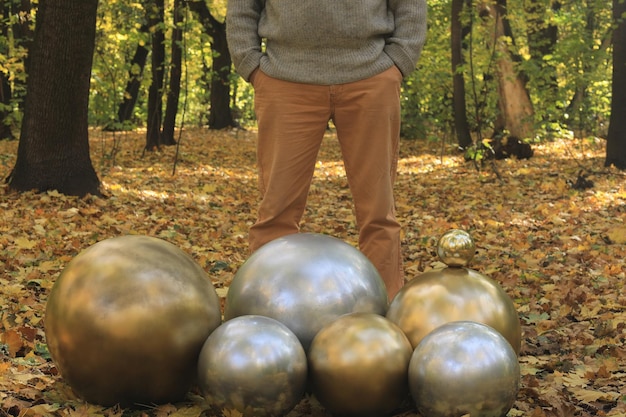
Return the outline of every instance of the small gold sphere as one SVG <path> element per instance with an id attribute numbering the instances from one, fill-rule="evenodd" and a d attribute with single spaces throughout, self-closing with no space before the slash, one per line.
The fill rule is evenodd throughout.
<path id="1" fill-rule="evenodd" d="M 451 267 L 464 267 L 468 265 L 474 256 L 476 248 L 474 240 L 468 232 L 458 229 L 453 229 L 442 235 L 437 244 L 437 253 L 442 262 Z"/>
<path id="2" fill-rule="evenodd" d="M 198 363 L 198 384 L 203 396 L 212 407 L 238 411 L 240 416 L 269 417 L 285 416 L 298 404 L 305 392 L 307 380 L 307 359 L 304 349 L 294 333 L 281 323 L 271 318 L 257 315 L 246 315 L 237 317 L 223 323 L 207 338 L 200 352 Z"/>
<path id="3" fill-rule="evenodd" d="M 345 417 L 377 417 L 387 415 L 409 397 L 408 384 L 408 369 L 413 349 L 409 341 L 400 328 L 384 317 L 371 313 L 353 313 L 342 316 L 322 328 L 313 340 L 308 356 L 309 362 L 309 375 L 313 393 L 322 405 L 334 415 Z"/>
<path id="4" fill-rule="evenodd" d="M 431 417 L 446 417 L 467 415 L 489 417 L 504 417 L 513 406 L 520 388 L 520 368 L 517 356 L 508 342 L 494 329 L 486 325 L 470 321 L 457 321 L 440 326 L 427 335 L 414 351 L 409 366 L 409 379 L 410 391 L 420 415 Z"/>

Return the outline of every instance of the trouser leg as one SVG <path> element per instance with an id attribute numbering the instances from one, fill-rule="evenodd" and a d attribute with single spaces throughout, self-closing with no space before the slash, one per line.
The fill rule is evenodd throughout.
<path id="1" fill-rule="evenodd" d="M 298 232 L 300 221 L 303 215 L 319 149 L 330 117 L 328 87 L 300 84 L 277 80 L 259 72 L 255 78 L 255 109 L 258 126 L 257 160 L 259 173 L 259 186 L 262 196 L 257 219 L 249 233 L 250 250 L 254 251 L 264 244 L 281 236 Z"/>
<path id="2" fill-rule="evenodd" d="M 400 126 L 400 94 L 401 74 L 395 67 L 372 78 L 339 86 L 335 92 L 333 117 L 341 147 L 348 180 L 355 206 L 356 217 L 359 230 L 359 248 L 376 266 L 384 281 L 391 299 L 404 284 L 402 265 L 400 226 L 396 218 L 393 191 L 397 167 Z"/>

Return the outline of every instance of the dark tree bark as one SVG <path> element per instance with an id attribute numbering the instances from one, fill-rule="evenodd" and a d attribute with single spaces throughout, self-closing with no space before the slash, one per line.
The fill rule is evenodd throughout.
<path id="1" fill-rule="evenodd" d="M 209 129 L 219 129 L 238 126 L 233 117 L 230 105 L 230 81 L 229 77 L 231 73 L 232 62 L 228 48 L 226 37 L 226 30 L 225 23 L 220 22 L 214 18 L 204 1 L 193 1 L 188 4 L 192 10 L 199 15 L 205 31 L 211 38 L 211 48 L 213 52 L 213 57 L 210 92 Z"/>
<path id="2" fill-rule="evenodd" d="M 7 139 L 14 139 L 12 128 L 11 117 L 12 113 L 11 108 L 12 104 L 11 99 L 11 87 L 7 76 L 4 72 L 0 71 L 0 140 Z"/>
<path id="3" fill-rule="evenodd" d="M 611 114 L 608 134 L 606 151 L 605 166 L 614 166 L 622 170 L 626 169 L 626 55 L 626 3 L 622 0 L 613 0 L 613 13 L 614 19 L 617 24 L 612 36 L 613 42 L 613 63 L 612 86 Z"/>
<path id="4" fill-rule="evenodd" d="M 88 109 L 90 78 L 95 40 L 95 28 L 98 0 L 40 0 L 34 39 L 31 50 L 24 115 L 16 163 L 7 180 L 10 188 L 19 191 L 35 190 L 39 191 L 56 190 L 67 195 L 83 196 L 87 194 L 99 195 L 100 182 L 90 159 L 88 133 Z"/>
<path id="5" fill-rule="evenodd" d="M 183 31 L 182 27 L 183 17 L 183 0 L 174 0 L 173 20 L 174 26 L 172 31 L 169 88 L 167 93 L 166 110 L 163 122 L 162 143 L 172 145 L 176 143 L 174 136 L 181 87 L 182 67 L 182 49 Z"/>
<path id="6" fill-rule="evenodd" d="M 130 63 L 129 75 L 129 79 L 126 86 L 123 100 L 118 109 L 117 120 L 120 125 L 123 126 L 132 119 L 134 108 L 138 98 L 143 74 L 149 51 L 145 44 L 139 43 Z M 141 28 L 141 32 L 147 33 L 148 29 L 147 25 L 143 25 Z"/>
<path id="7" fill-rule="evenodd" d="M 152 32 L 152 50 L 151 59 L 152 81 L 149 89 L 147 122 L 146 151 L 153 151 L 161 145 L 161 128 L 163 113 L 163 108 L 162 98 L 164 82 L 165 45 L 165 35 L 163 30 L 164 14 L 164 0 L 153 0 L 148 3 L 149 25 Z"/>
<path id="8" fill-rule="evenodd" d="M 451 25 L 451 60 L 453 76 L 453 103 L 454 123 L 458 144 L 461 149 L 465 149 L 473 143 L 471 136 L 467 117 L 466 96 L 464 77 L 460 67 L 465 63 L 463 57 L 463 44 L 465 36 L 472 29 L 462 24 L 461 17 L 464 5 L 468 0 L 452 0 Z"/>

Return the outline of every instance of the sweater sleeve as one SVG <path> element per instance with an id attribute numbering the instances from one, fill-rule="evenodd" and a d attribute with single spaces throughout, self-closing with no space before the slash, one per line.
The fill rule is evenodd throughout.
<path id="1" fill-rule="evenodd" d="M 419 58 L 426 40 L 427 28 L 427 5 L 426 0 L 390 0 L 389 3 L 394 15 L 395 29 L 391 37 L 387 39 L 387 43 L 385 47 L 385 52 L 394 62 L 404 76 L 408 76 L 414 69 Z"/>
<path id="2" fill-rule="evenodd" d="M 229 0 L 227 5 L 226 28 L 228 46 L 232 60 L 237 72 L 248 82 L 253 70 L 258 67 L 263 54 L 261 48 L 262 41 L 258 33 L 258 27 L 264 5 L 264 0 Z"/>

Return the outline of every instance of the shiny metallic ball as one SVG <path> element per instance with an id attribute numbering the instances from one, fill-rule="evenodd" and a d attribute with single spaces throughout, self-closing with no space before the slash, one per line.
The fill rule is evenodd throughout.
<path id="1" fill-rule="evenodd" d="M 410 281 L 399 291 L 390 304 L 386 317 L 400 327 L 405 333 L 415 348 L 426 335 L 439 326 L 454 321 L 473 321 L 489 325 L 501 333 L 511 344 L 515 352 L 519 353 L 521 346 L 521 327 L 517 311 L 512 300 L 497 282 L 473 270 L 466 268 L 449 268 L 422 273 Z"/>
<path id="2" fill-rule="evenodd" d="M 307 360 L 304 350 L 296 336 L 283 324 L 273 319 L 262 316 L 241 316 L 225 322 L 208 337 L 201 351 L 198 364 L 198 379 L 203 395 L 209 403 L 220 408 L 235 409 L 247 417 L 281 416 L 288 413 L 301 399 L 305 391 L 307 378 Z"/>
<path id="3" fill-rule="evenodd" d="M 468 232 L 458 229 L 453 229 L 443 234 L 440 238 L 437 245 L 437 253 L 442 262 L 451 267 L 464 267 L 468 265 L 475 255 L 476 248 L 474 240 Z"/>
<path id="4" fill-rule="evenodd" d="M 308 353 L 311 385 L 313 393 L 322 405 L 335 415 L 345 416 L 372 417 L 384 416 L 399 406 L 403 400 L 409 398 L 408 383 L 408 368 L 413 350 L 410 343 L 399 327 L 382 316 L 371 313 L 354 313 L 342 316 L 322 328 L 313 340 Z"/>
<path id="5" fill-rule="evenodd" d="M 520 383 L 520 368 L 516 354 L 509 343 L 494 328 L 475 322 L 452 322 L 439 327 L 424 338 L 414 351 L 409 366 L 409 382 L 411 395 L 421 415 L 431 417 L 455 417 L 466 415 L 481 417 L 504 417 L 512 407 L 518 394 Z"/>
<path id="6" fill-rule="evenodd" d="M 343 314 L 354 312 L 371 312 L 384 315 L 389 304 L 385 285 L 376 269 L 365 255 L 351 245 L 336 238 L 320 234 L 298 233 L 279 238 L 264 245 L 251 255 L 235 274 L 226 297 L 224 313 L 225 320 L 244 315 L 261 315 L 276 319 L 293 331 L 307 351 L 314 336 L 321 328 Z"/>
<path id="7" fill-rule="evenodd" d="M 189 256 L 175 245 L 153 237 L 132 235 L 107 239 L 90 246 L 71 260 L 54 284 L 47 301 L 45 320 L 45 333 L 50 353 L 62 377 L 77 394 L 87 401 L 107 406 L 118 404 L 122 405 L 164 403 L 182 400 L 195 379 L 198 354 L 206 338 L 221 322 L 220 304 L 215 289 L 203 269 Z"/>

